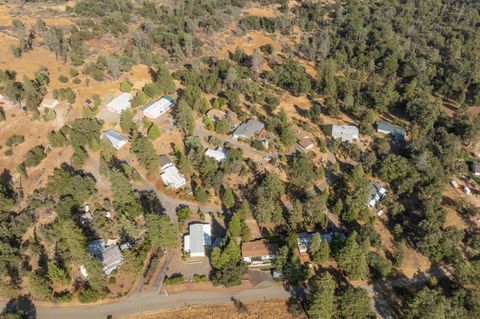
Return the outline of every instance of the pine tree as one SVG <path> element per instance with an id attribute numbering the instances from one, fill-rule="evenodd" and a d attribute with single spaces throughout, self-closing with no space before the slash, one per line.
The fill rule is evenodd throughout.
<path id="1" fill-rule="evenodd" d="M 241 235 L 242 229 L 241 219 L 237 213 L 236 213 L 234 214 L 233 214 L 229 222 L 227 230 L 228 235 L 232 238 L 235 238 Z"/>
<path id="2" fill-rule="evenodd" d="M 336 312 L 336 299 L 335 292 L 337 285 L 335 281 L 332 276 L 328 273 L 324 271 L 315 282 L 313 289 L 313 293 L 309 296 L 308 307 L 307 311 L 310 318 L 315 319 L 329 319 L 334 317 Z"/>
<path id="3" fill-rule="evenodd" d="M 228 209 L 232 208 L 235 204 L 235 199 L 233 191 L 230 187 L 226 187 L 224 193 L 222 197 L 222 201 L 225 207 Z"/>
<path id="4" fill-rule="evenodd" d="M 345 245 L 339 252 L 336 259 L 339 267 L 342 271 L 344 271 L 349 278 L 354 280 L 358 279 L 362 279 L 366 277 L 367 269 L 368 266 L 366 252 L 363 247 L 358 244 L 356 240 L 358 234 L 354 231 L 349 237 L 346 242 Z"/>

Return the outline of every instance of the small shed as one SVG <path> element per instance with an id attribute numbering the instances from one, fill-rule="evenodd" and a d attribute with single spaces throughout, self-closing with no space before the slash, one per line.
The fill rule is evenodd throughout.
<path id="1" fill-rule="evenodd" d="M 130 102 L 133 97 L 134 96 L 130 93 L 122 93 L 107 104 L 107 108 L 111 111 L 119 114 L 123 111 L 124 111 L 131 106 Z"/>
<path id="2" fill-rule="evenodd" d="M 367 201 L 368 207 L 372 208 L 376 206 L 381 200 L 383 198 L 387 191 L 384 187 L 379 184 L 371 183 L 369 191 Z"/>
<path id="3" fill-rule="evenodd" d="M 118 150 L 119 149 L 125 145 L 128 141 L 128 139 L 119 133 L 119 132 L 112 129 L 104 132 L 101 134 L 100 138 L 108 140 L 114 148 Z"/>

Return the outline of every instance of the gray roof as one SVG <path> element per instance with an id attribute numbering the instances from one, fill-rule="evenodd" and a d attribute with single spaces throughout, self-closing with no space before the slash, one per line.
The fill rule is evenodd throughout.
<path id="1" fill-rule="evenodd" d="M 102 139 L 106 139 L 111 143 L 114 148 L 118 149 L 124 145 L 128 140 L 128 139 L 115 130 L 111 129 L 102 133 L 101 136 Z"/>
<path id="2" fill-rule="evenodd" d="M 160 167 L 162 168 L 168 165 L 173 165 L 173 163 L 169 157 L 168 155 L 162 155 L 160 156 L 159 157 Z"/>
<path id="3" fill-rule="evenodd" d="M 123 261 L 123 256 L 117 244 L 106 246 L 106 240 L 100 239 L 88 243 L 88 249 L 90 253 L 94 256 L 99 259 L 102 264 L 102 268 L 105 275 L 110 275 Z"/>
<path id="4" fill-rule="evenodd" d="M 472 162 L 471 166 L 473 173 L 478 173 L 476 174 L 480 173 L 480 162 Z"/>
<path id="5" fill-rule="evenodd" d="M 190 249 L 191 253 L 200 253 L 204 252 L 204 246 L 211 245 L 211 228 L 210 224 L 196 223 L 198 224 L 190 224 L 189 227 L 190 245 Z"/>
<path id="6" fill-rule="evenodd" d="M 265 124 L 255 119 L 251 119 L 246 122 L 242 124 L 235 130 L 233 134 L 235 137 L 246 138 L 250 138 L 259 133 L 263 130 Z"/>
<path id="7" fill-rule="evenodd" d="M 377 131 L 384 133 L 390 134 L 396 137 L 404 137 L 406 133 L 406 130 L 402 127 L 383 121 L 377 121 L 376 123 L 377 127 Z"/>
<path id="8" fill-rule="evenodd" d="M 352 125 L 332 125 L 332 132 L 331 134 L 333 138 L 339 138 L 343 141 L 346 141 L 351 142 L 358 138 L 359 136 L 359 131 L 357 127 Z"/>

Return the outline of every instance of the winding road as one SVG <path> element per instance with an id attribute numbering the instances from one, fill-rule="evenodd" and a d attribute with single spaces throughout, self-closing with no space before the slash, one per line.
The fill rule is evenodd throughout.
<path id="1" fill-rule="evenodd" d="M 285 300 L 289 298 L 291 294 L 282 287 L 270 282 L 262 282 L 256 288 L 233 290 L 227 290 L 223 289 L 206 291 L 192 291 L 180 293 L 172 295 L 161 295 L 157 292 L 146 292 L 133 295 L 116 303 L 91 305 L 69 306 L 37 306 L 35 310 L 38 319 L 104 319 L 109 316 L 118 317 L 123 317 L 158 312 L 165 309 L 170 309 L 179 308 L 196 305 L 217 304 L 229 303 L 234 298 L 241 301 L 270 300 Z M 0 308 L 5 307 L 6 302 L 0 302 Z"/>

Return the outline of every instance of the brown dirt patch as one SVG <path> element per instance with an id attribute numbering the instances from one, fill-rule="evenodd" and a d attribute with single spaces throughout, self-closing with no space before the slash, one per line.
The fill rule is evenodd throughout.
<path id="1" fill-rule="evenodd" d="M 233 304 L 229 304 L 210 306 L 205 306 L 191 307 L 182 309 L 170 310 L 154 314 L 139 316 L 127 317 L 130 319 L 188 319 L 192 318 L 213 319 L 223 318 L 234 319 L 256 319 L 260 318 L 265 319 L 290 319 L 294 317 L 290 315 L 285 301 L 260 301 L 256 302 L 248 302 L 243 304 L 246 306 L 247 312 L 242 314 L 238 312 Z M 305 316 L 295 317 L 299 319 L 305 318 Z"/>

